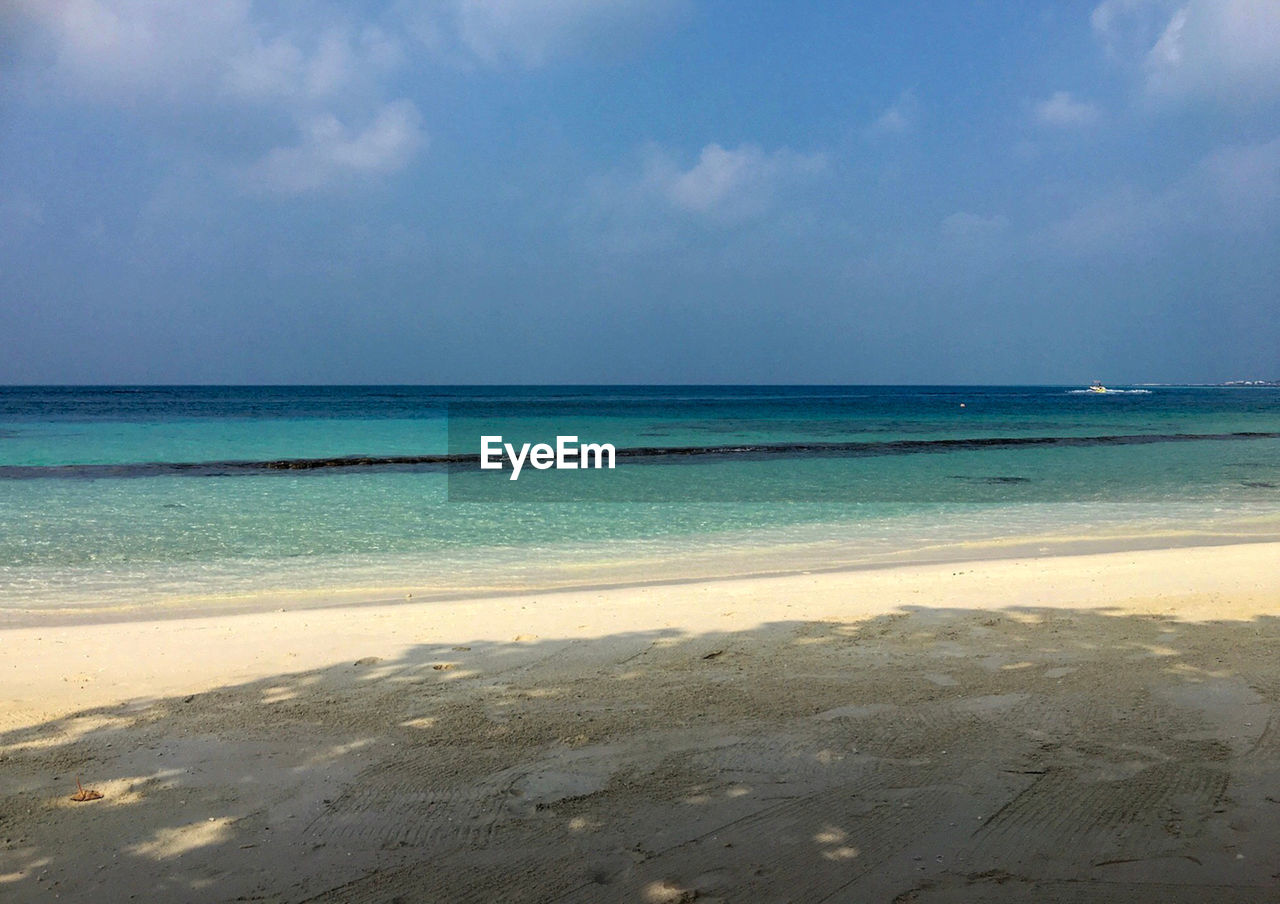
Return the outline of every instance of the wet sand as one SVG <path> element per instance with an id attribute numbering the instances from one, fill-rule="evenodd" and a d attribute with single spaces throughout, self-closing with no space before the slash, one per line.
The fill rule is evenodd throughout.
<path id="1" fill-rule="evenodd" d="M 0 630 L 0 896 L 5 901 L 840 901 L 955 902 L 1055 901 L 1260 902 L 1280 898 L 1280 544 L 1256 544 L 927 566 L 467 600 Z M 76 775 L 103 799 L 73 803 Z"/>

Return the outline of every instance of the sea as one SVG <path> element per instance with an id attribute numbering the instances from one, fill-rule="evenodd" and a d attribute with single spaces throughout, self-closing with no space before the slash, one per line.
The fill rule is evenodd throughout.
<path id="1" fill-rule="evenodd" d="M 1071 386 L 439 386 L 110 387 L 0 387 L 0 620 L 136 617 L 259 608 L 433 599 L 931 562 L 1280 539 L 1280 388 L 1149 386 L 1095 393 Z M 479 468 L 481 436 L 538 443 L 566 435 L 617 449 L 613 470 L 512 472 Z"/>

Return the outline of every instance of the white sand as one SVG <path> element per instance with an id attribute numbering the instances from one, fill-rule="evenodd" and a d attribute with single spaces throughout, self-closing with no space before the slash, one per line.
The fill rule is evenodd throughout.
<path id="1" fill-rule="evenodd" d="M 926 566 L 472 600 L 274 612 L 0 631 L 0 898 L 7 900 L 284 900 L 668 901 L 1276 900 L 1280 805 L 1280 543 Z M 89 804 L 69 802 L 76 774 L 106 796 Z"/>

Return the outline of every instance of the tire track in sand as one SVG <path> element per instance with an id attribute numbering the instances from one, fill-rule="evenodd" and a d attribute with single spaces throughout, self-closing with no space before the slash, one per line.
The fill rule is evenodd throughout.
<path id="1" fill-rule="evenodd" d="M 1228 771 L 1195 764 L 1167 762 L 1151 765 L 1124 779 L 1088 781 L 1072 770 L 1051 770 L 1037 779 L 992 816 L 974 834 L 975 843 L 971 856 L 973 862 L 1017 863 L 1036 858 L 1053 858 L 1069 851 L 1075 859 L 1089 858 L 1095 862 L 1137 860 L 1176 854 L 1185 844 L 1185 837 L 1199 832 L 1227 793 Z"/>

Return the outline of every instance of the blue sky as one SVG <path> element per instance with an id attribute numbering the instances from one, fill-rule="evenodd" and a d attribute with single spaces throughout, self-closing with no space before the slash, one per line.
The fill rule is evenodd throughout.
<path id="1" fill-rule="evenodd" d="M 742 4 L 707 0 L 444 0 L 361 3 L 152 0 L 8 0 L 0 13 L 0 382 L 937 382 L 958 383 L 1200 381 L 1280 376 L 1280 6 L 1273 0 L 1137 0 Z"/>

